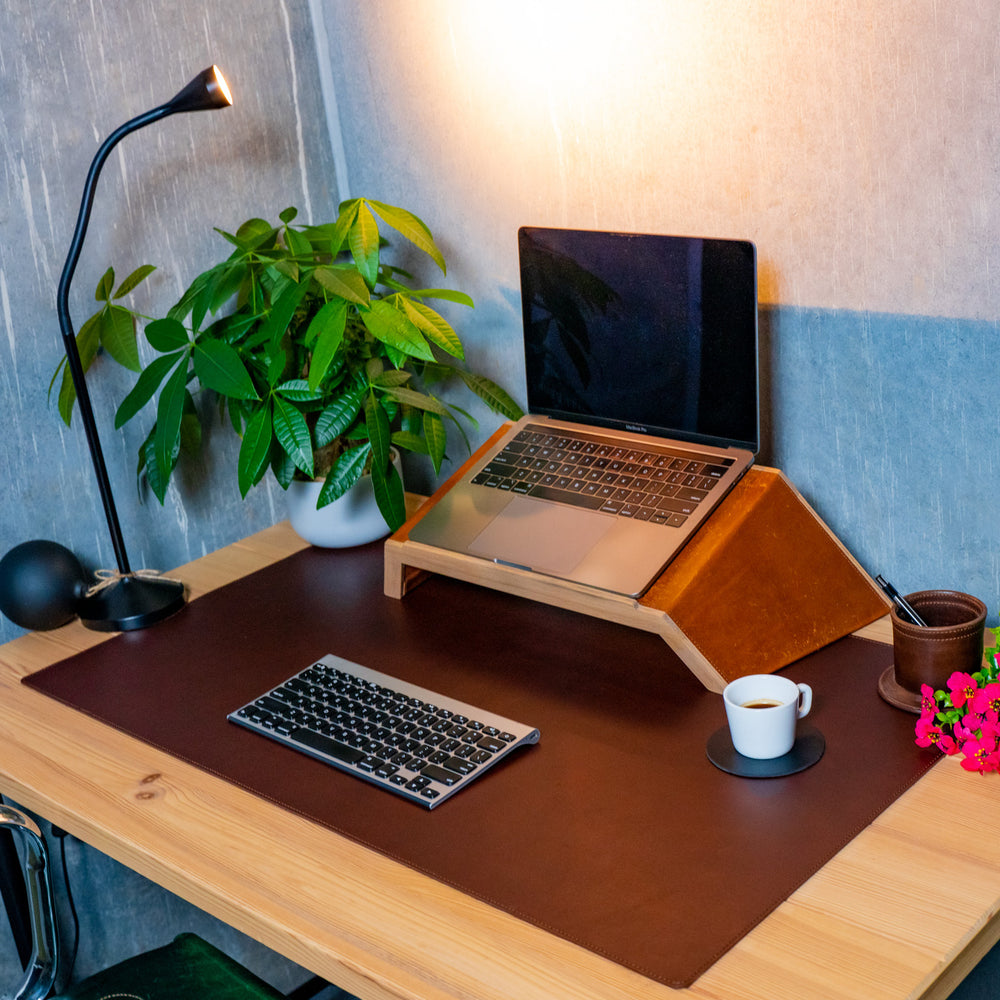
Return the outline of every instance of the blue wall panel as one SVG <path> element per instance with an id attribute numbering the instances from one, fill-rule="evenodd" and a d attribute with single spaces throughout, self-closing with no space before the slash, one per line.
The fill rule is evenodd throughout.
<path id="1" fill-rule="evenodd" d="M 984 599 L 996 621 L 998 568 L 996 479 L 1000 468 L 1000 426 L 994 369 L 1000 335 L 996 322 L 782 307 L 764 311 L 770 358 L 771 462 L 782 468 L 851 551 L 872 574 L 883 573 L 903 591 L 935 588 L 962 589 Z"/>

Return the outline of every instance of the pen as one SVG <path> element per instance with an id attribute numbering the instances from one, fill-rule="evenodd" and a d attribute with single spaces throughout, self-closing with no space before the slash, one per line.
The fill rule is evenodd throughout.
<path id="1" fill-rule="evenodd" d="M 876 581 L 890 599 L 896 606 L 902 617 L 908 618 L 912 623 L 926 628 L 926 624 L 919 615 L 913 608 L 896 590 L 892 585 L 880 575 L 876 577 Z"/>

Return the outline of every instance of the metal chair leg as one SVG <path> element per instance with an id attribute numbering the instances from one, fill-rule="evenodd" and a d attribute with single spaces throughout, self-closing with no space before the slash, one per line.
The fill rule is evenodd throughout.
<path id="1" fill-rule="evenodd" d="M 13 1000 L 43 1000 L 51 990 L 57 974 L 58 952 L 57 932 L 53 909 L 46 845 L 37 825 L 21 811 L 6 805 L 0 805 L 0 829 L 22 839 L 24 846 L 24 858 L 23 865 L 26 908 L 31 935 L 31 951 L 22 981 L 13 995 Z"/>

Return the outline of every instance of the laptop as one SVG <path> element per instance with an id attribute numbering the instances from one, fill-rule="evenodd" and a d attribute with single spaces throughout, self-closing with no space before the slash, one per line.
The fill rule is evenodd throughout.
<path id="1" fill-rule="evenodd" d="M 545 228 L 522 227 L 518 236 L 528 414 L 511 427 L 494 451 L 477 461 L 410 531 L 411 540 L 618 594 L 640 597 L 752 464 L 759 445 L 756 249 L 749 241 Z"/>

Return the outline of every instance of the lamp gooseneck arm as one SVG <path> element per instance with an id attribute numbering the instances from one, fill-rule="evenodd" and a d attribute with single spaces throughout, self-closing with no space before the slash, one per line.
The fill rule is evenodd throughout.
<path id="1" fill-rule="evenodd" d="M 57 313 L 70 372 L 77 396 L 81 416 L 114 549 L 119 572 L 123 575 L 131 573 L 120 524 L 101 447 L 92 405 L 69 311 L 69 290 L 89 223 L 97 183 L 102 167 L 115 145 L 128 134 L 177 110 L 168 104 L 154 109 L 132 119 L 115 130 L 102 144 L 93 160 L 85 183 L 83 196 L 69 253 L 62 272 L 57 291 Z"/>
<path id="2" fill-rule="evenodd" d="M 214 64 L 199 74 L 168 102 L 130 120 L 115 130 L 100 146 L 89 169 L 74 233 L 57 289 L 57 313 L 64 344 L 64 349 L 118 566 L 118 574 L 90 589 L 79 602 L 77 613 L 84 626 L 100 631 L 128 631 L 145 628 L 179 611 L 185 604 L 185 589 L 182 582 L 144 571 L 133 573 L 130 567 L 97 428 L 78 345 L 69 310 L 69 290 L 87 230 L 99 175 L 110 152 L 125 136 L 151 123 L 174 113 L 214 109 L 232 105 L 232 97 L 225 79 Z"/>

